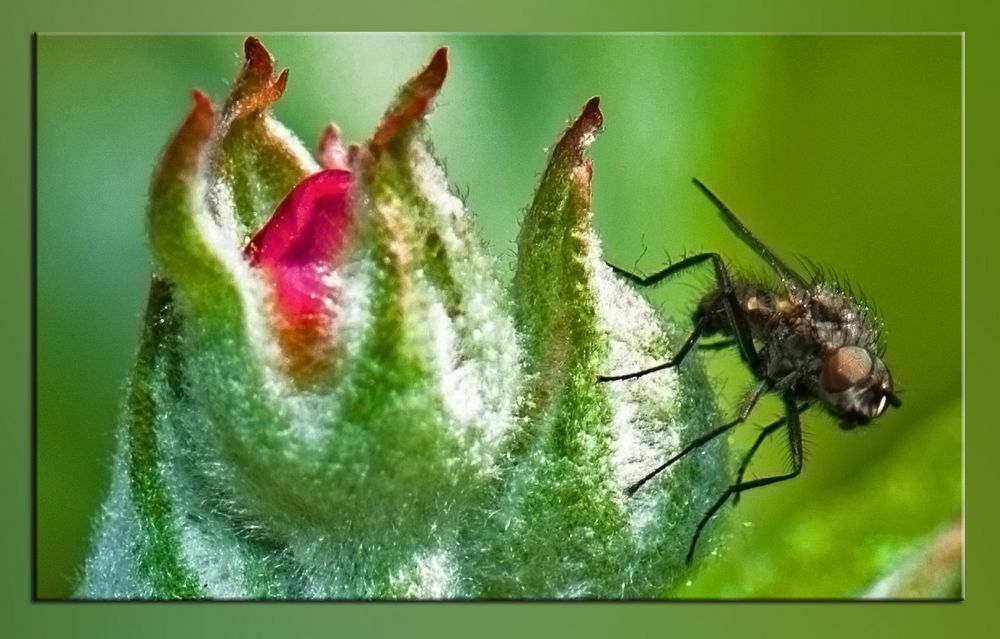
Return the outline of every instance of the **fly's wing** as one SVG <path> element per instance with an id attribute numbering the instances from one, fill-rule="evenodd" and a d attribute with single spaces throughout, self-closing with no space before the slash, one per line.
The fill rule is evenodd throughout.
<path id="1" fill-rule="evenodd" d="M 808 288 L 803 279 L 790 267 L 773 253 L 758 239 L 750 231 L 725 204 L 698 179 L 694 177 L 693 182 L 715 205 L 732 231 L 761 257 L 778 274 L 788 292 L 803 290 Z"/>

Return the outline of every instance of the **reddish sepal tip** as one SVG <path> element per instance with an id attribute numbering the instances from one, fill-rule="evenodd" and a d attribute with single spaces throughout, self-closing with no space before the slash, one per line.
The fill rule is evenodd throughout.
<path id="1" fill-rule="evenodd" d="M 193 109 L 202 111 L 207 110 L 212 110 L 212 103 L 210 97 L 204 92 L 199 89 L 195 89 L 192 91 Z"/>
<path id="2" fill-rule="evenodd" d="M 271 90 L 273 96 L 272 100 L 276 100 L 282 96 L 286 88 L 289 74 L 289 70 L 287 69 L 282 70 L 272 86 Z"/>
<path id="3" fill-rule="evenodd" d="M 580 122 L 585 122 L 596 130 L 603 125 L 603 115 L 599 107 L 600 100 L 600 96 L 595 96 L 587 101 L 578 119 Z"/>
<path id="4" fill-rule="evenodd" d="M 579 164 L 582 160 L 583 151 L 590 145 L 599 130 L 603 125 L 603 115 L 599 107 L 599 97 L 595 96 L 586 102 L 580 114 L 565 131 L 557 144 L 553 154 L 554 158 L 561 157 L 574 164 Z"/>
<path id="5" fill-rule="evenodd" d="M 440 90 L 447 75 L 448 67 L 448 47 L 440 47 L 425 68 L 404 85 L 396 102 L 386 116 L 369 143 L 369 148 L 375 156 L 384 148 L 401 137 L 425 116 L 434 98 Z"/>
<path id="6" fill-rule="evenodd" d="M 259 40 L 255 36 L 251 36 L 245 39 L 244 46 L 245 60 L 251 66 L 260 69 L 263 75 L 266 70 L 266 75 L 270 76 L 273 71 L 273 59 L 269 52 Z"/>
<path id="7" fill-rule="evenodd" d="M 418 79 L 428 90 L 436 92 L 442 86 L 447 74 L 449 64 L 448 61 L 448 47 L 442 47 L 437 50 L 425 69 Z"/>

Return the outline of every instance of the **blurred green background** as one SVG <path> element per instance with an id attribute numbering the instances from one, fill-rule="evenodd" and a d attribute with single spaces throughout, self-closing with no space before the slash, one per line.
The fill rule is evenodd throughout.
<path id="1" fill-rule="evenodd" d="M 431 122 L 431 136 L 454 184 L 466 197 L 503 280 L 510 279 L 518 222 L 545 165 L 547 149 L 589 96 L 600 94 L 607 127 L 593 147 L 595 224 L 609 260 L 650 272 L 685 251 L 718 250 L 743 272 L 762 274 L 760 261 L 733 238 L 689 179 L 702 178 L 772 248 L 790 261 L 802 254 L 861 285 L 886 322 L 890 366 L 905 403 L 862 432 L 843 433 L 821 413 L 807 413 L 808 455 L 805 473 L 795 481 L 749 493 L 723 524 L 709 529 L 725 542 L 673 596 L 711 597 L 854 596 L 960 515 L 962 494 L 962 171 L 961 37 L 957 36 L 590 36 L 354 35 L 301 36 L 257 34 L 292 76 L 275 114 L 312 147 L 326 122 L 337 122 L 348 140 L 366 140 L 398 85 L 424 64 L 437 45 L 451 46 L 451 72 Z M 241 63 L 242 36 L 39 36 L 37 42 L 37 597 L 65 597 L 71 593 L 106 486 L 122 384 L 136 348 L 150 270 L 143 218 L 148 181 L 157 156 L 190 105 L 190 89 L 199 87 L 220 99 Z M 665 284 L 648 295 L 665 313 L 685 323 L 708 274 Z M 750 378 L 733 356 L 705 355 L 724 411 L 735 405 Z M 785 463 L 784 443 L 776 438 L 761 453 L 752 473 L 763 477 Z M 755 411 L 754 424 L 769 423 L 778 411 L 777 402 L 766 402 Z M 730 440 L 737 449 L 752 442 L 754 428 L 748 425 Z"/>

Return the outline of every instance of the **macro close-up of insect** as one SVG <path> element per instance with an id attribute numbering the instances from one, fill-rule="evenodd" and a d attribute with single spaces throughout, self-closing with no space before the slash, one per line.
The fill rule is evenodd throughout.
<path id="1" fill-rule="evenodd" d="M 851 292 L 823 279 L 819 268 L 807 279 L 798 274 L 757 238 L 715 194 L 696 178 L 693 183 L 711 200 L 731 230 L 773 270 L 782 284 L 778 290 L 761 281 L 733 276 L 719 253 L 705 252 L 686 257 L 649 276 L 637 275 L 609 263 L 614 272 L 641 287 L 653 286 L 709 261 L 714 270 L 715 288 L 703 296 L 693 314 L 694 330 L 669 361 L 642 370 L 601 376 L 601 382 L 625 381 L 679 366 L 694 347 L 711 350 L 735 348 L 756 380 L 746 392 L 735 418 L 689 442 L 678 452 L 631 485 L 626 492 L 631 495 L 689 453 L 748 420 L 759 400 L 768 392 L 780 395 L 785 416 L 764 427 L 744 456 L 734 481 L 709 508 L 696 528 L 686 559 L 690 564 L 703 528 L 731 496 L 737 503 L 742 492 L 798 477 L 803 468 L 803 442 L 800 416 L 815 404 L 823 408 L 846 430 L 868 424 L 889 406 L 902 406 L 883 356 L 878 319 Z M 791 463 L 788 473 L 744 481 L 744 474 L 765 438 L 785 427 Z M 724 340 L 698 345 L 700 338 L 722 335 Z"/>

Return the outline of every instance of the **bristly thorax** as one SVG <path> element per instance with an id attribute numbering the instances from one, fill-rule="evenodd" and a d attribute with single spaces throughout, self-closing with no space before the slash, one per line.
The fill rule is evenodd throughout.
<path id="1" fill-rule="evenodd" d="M 733 285 L 738 304 L 743 310 L 754 340 L 758 345 L 765 376 L 774 384 L 791 389 L 801 386 L 811 389 L 822 362 L 822 355 L 849 344 L 876 351 L 879 333 L 877 324 L 868 309 L 827 283 L 816 283 L 807 288 L 778 292 L 762 283 L 736 280 Z M 735 337 L 722 302 L 722 292 L 717 289 L 704 295 L 695 313 L 695 320 L 707 315 L 706 334 L 719 334 Z"/>

